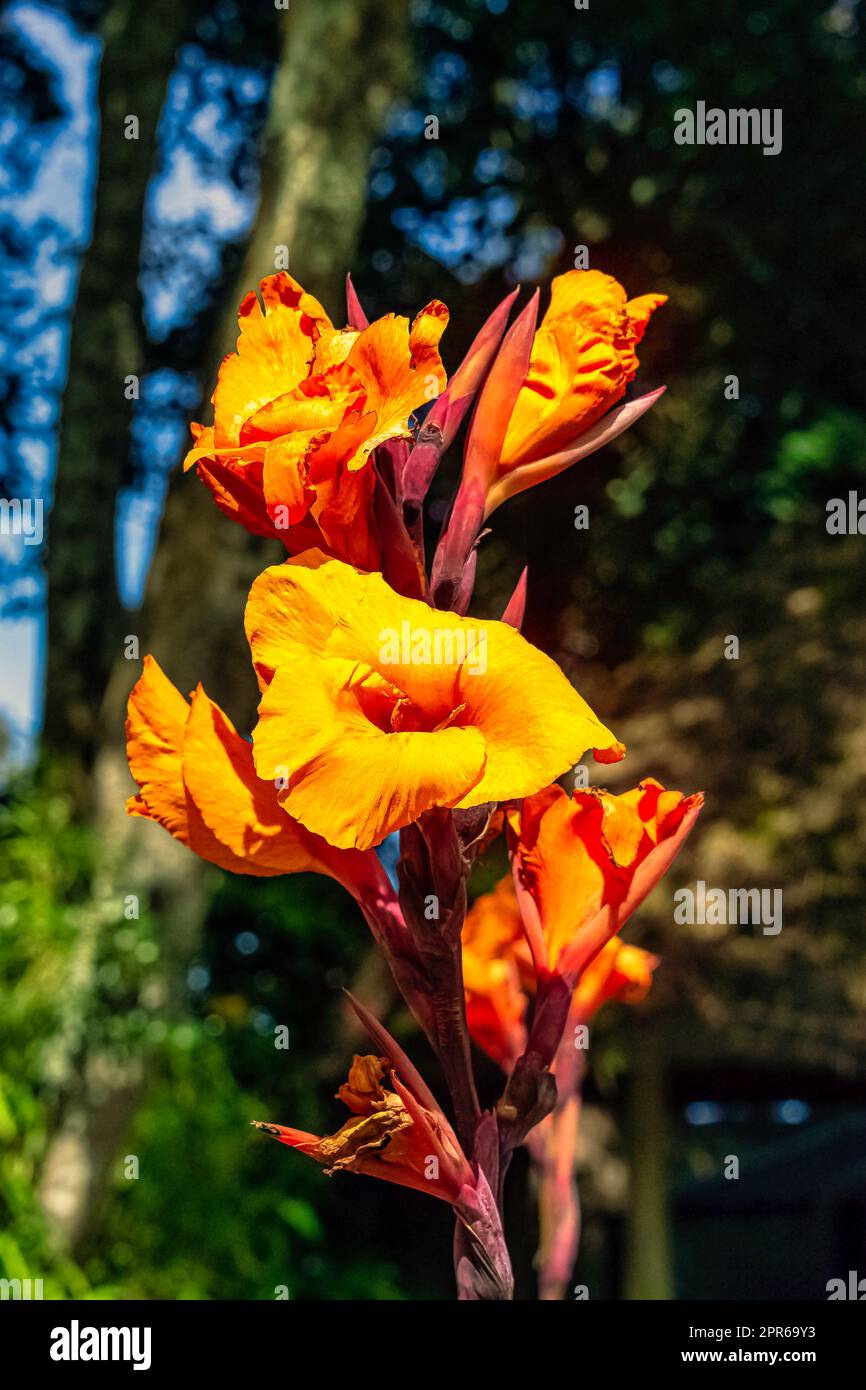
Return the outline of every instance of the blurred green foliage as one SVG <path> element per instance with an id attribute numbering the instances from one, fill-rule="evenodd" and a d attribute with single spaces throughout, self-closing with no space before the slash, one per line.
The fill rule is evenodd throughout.
<path id="1" fill-rule="evenodd" d="M 3 998 L 0 1035 L 0 1275 L 9 1278 L 43 1278 L 46 1297 L 114 1296 L 117 1280 L 92 1283 L 82 1268 L 51 1248 L 38 1207 L 36 1185 L 51 1119 L 52 1044 L 60 1040 L 80 999 L 75 999 L 74 964 L 88 930 L 80 912 L 86 897 L 88 850 L 86 837 L 71 823 L 69 805 L 49 788 L 20 787 L 9 790 L 0 809 L 0 992 Z M 75 1021 L 85 1027 L 84 1016 Z"/>
<path id="2" fill-rule="evenodd" d="M 344 1048 L 335 1045 L 340 1013 L 323 1005 L 363 964 L 369 948 L 366 925 L 335 886 L 305 879 L 249 884 L 214 873 L 214 897 L 204 952 L 191 966 L 184 1010 L 148 1005 L 158 954 L 152 918 L 126 922 L 116 908 L 95 925 L 88 885 L 94 846 L 72 822 L 68 803 L 48 786 L 29 783 L 8 790 L 0 810 L 0 1128 L 0 1278 L 43 1278 L 45 1297 L 397 1299 L 408 1295 L 446 1296 L 450 1221 L 436 1203 L 441 1254 L 422 1257 L 429 1238 L 405 1194 L 361 1178 L 326 1179 L 316 1166 L 249 1129 L 251 1119 L 277 1119 L 313 1129 L 335 1129 L 346 1116 L 333 1095 L 360 1040 L 347 1033 Z M 86 1036 L 91 1049 L 98 1038 L 119 1064 L 131 1055 L 148 1062 L 147 1089 L 87 1238 L 74 1262 L 52 1243 L 37 1201 L 38 1179 L 64 1068 L 75 1065 L 78 1043 Z M 97 989 L 77 985 L 89 952 L 96 958 Z M 289 1050 L 274 1047 L 276 1023 L 289 1027 Z M 405 1237 L 415 1231 L 419 1241 L 407 1260 Z"/>

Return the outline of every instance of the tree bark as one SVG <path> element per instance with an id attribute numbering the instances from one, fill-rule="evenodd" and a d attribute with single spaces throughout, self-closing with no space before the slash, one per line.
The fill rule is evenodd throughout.
<path id="1" fill-rule="evenodd" d="M 336 323 L 345 319 L 344 281 L 363 222 L 369 153 L 389 103 L 409 78 L 408 34 L 402 0 L 306 0 L 285 14 L 283 45 L 263 141 L 261 206 L 238 281 L 219 323 L 205 373 L 205 390 L 211 393 L 221 357 L 234 346 L 237 335 L 237 307 L 244 294 L 275 269 L 276 247 L 288 246 L 291 272 L 326 305 Z M 180 688 L 188 691 L 200 679 L 213 698 L 226 705 L 240 728 L 250 727 L 257 695 L 241 618 L 251 582 L 266 564 L 283 558 L 283 548 L 253 536 L 222 518 L 196 477 L 177 474 L 173 479 L 143 611 L 133 629 L 140 635 L 142 652 L 151 649 Z M 102 749 L 117 752 L 127 694 L 138 670 L 117 650 L 102 712 Z"/>
<path id="2" fill-rule="evenodd" d="M 118 0 L 107 8 L 101 28 L 103 47 L 98 96 L 100 127 L 92 237 L 82 265 L 72 326 L 59 441 L 59 461 L 48 533 L 48 663 L 44 739 L 55 755 L 73 764 L 72 786 L 82 794 L 99 739 L 99 710 L 123 629 L 123 616 L 115 581 L 113 532 L 116 495 L 127 476 L 133 402 L 125 395 L 124 378 L 142 373 L 145 352 L 141 296 L 135 271 L 147 184 L 154 170 L 159 116 L 178 47 L 200 7 L 200 0 L 155 0 L 148 6 L 132 0 Z M 137 138 L 125 138 L 127 116 L 138 120 Z"/>
<path id="3" fill-rule="evenodd" d="M 642 1016 L 631 1030 L 633 1069 L 628 1126 L 630 1165 L 630 1184 L 627 1226 L 627 1254 L 625 1296 L 628 1300 L 670 1300 L 674 1295 L 674 1286 L 667 1181 L 668 1144 L 668 1103 L 664 1054 L 658 1026 L 650 1016 Z"/>
<path id="4" fill-rule="evenodd" d="M 123 803 L 131 788 L 124 752 L 123 723 L 127 696 L 141 663 L 124 659 L 121 642 L 126 631 L 139 635 L 141 653 L 152 651 L 182 691 L 201 679 L 244 729 L 254 717 L 255 686 L 243 631 L 243 608 L 250 583 L 272 554 L 267 545 L 221 517 L 196 477 L 174 477 L 143 610 L 135 619 L 122 617 L 113 577 L 113 512 L 128 440 L 128 419 L 120 381 L 108 424 L 101 416 L 109 366 L 120 376 L 135 369 L 142 340 L 132 249 L 139 244 L 140 215 L 128 215 L 122 256 L 111 223 L 127 193 L 105 184 L 124 183 L 129 172 L 113 141 L 124 145 L 122 126 L 104 120 L 98 209 L 92 254 L 98 264 L 85 268 L 76 316 L 74 366 L 65 417 L 62 471 L 52 523 L 50 688 L 46 742 L 55 755 L 74 752 L 89 791 L 87 811 L 105 846 L 99 878 L 101 897 L 116 900 L 119 917 L 124 896 L 138 891 L 158 907 L 165 947 L 163 993 L 167 1003 L 180 996 L 181 965 L 195 949 L 205 908 L 196 861 L 155 826 L 125 820 Z M 210 391 L 220 357 L 234 344 L 236 307 L 244 293 L 274 269 L 275 246 L 289 246 L 292 272 L 327 304 L 336 322 L 344 321 L 343 282 L 363 219 L 369 152 L 387 106 L 408 75 L 407 23 L 402 0 L 303 0 L 282 16 L 283 41 L 263 144 L 261 207 L 239 280 L 220 325 L 206 377 Z M 58 1124 L 44 1164 L 40 1196 L 57 1232 L 74 1248 L 84 1242 L 120 1143 L 146 1084 L 146 1066 L 111 1064 L 83 1038 L 70 1048 Z M 155 10 L 123 6 L 115 31 L 123 47 L 134 46 L 132 19 L 153 27 Z M 102 105 L 109 113 L 125 104 L 126 86 L 112 99 L 115 54 L 103 79 Z M 92 339 L 114 326 L 111 351 L 92 356 Z M 164 63 L 159 94 L 151 90 L 154 127 L 171 64 Z M 136 175 L 140 211 L 151 163 Z M 96 953 L 91 943 L 83 947 L 82 970 L 85 975 Z M 180 27 L 175 19 L 171 53 Z M 106 1106 L 106 1090 L 118 1103 Z"/>

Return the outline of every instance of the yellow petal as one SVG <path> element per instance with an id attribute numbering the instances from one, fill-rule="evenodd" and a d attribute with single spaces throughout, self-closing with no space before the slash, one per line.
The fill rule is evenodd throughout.
<path id="1" fill-rule="evenodd" d="M 552 662 L 506 624 L 458 617 L 396 594 L 378 574 L 363 574 L 312 551 L 295 561 L 268 570 L 254 583 L 247 609 L 247 631 L 264 697 L 254 741 L 259 774 L 272 779 L 284 767 L 291 786 L 283 798 L 290 813 L 336 845 L 376 843 L 390 829 L 410 823 L 429 806 L 470 806 L 532 794 L 570 768 L 588 748 L 606 750 L 612 759 L 624 751 Z M 359 778 L 369 781 L 365 792 L 358 789 Z"/>
<path id="2" fill-rule="evenodd" d="M 229 354 L 222 363 L 213 399 L 215 414 L 215 442 L 219 446 L 239 443 L 242 425 L 266 403 L 293 390 L 308 373 L 313 359 L 316 339 L 322 330 L 331 328 L 330 320 L 321 305 L 284 271 L 263 280 L 260 285 L 264 312 L 254 291 L 247 294 L 239 309 L 239 336 L 236 353 Z"/>
<path id="3" fill-rule="evenodd" d="M 186 788 L 207 828 L 243 862 L 245 873 L 282 874 L 314 870 L 332 872 L 325 860 L 332 857 L 330 847 L 288 817 L 279 803 L 273 783 L 263 782 L 255 772 L 252 746 L 238 734 L 228 717 L 210 700 L 199 685 L 193 695 L 183 743 L 183 772 Z"/>
<path id="4" fill-rule="evenodd" d="M 408 421 L 414 411 L 440 394 L 446 384 L 446 376 L 438 350 L 438 342 L 448 322 L 448 310 L 438 301 L 432 301 L 417 317 L 409 330 L 408 319 L 391 314 L 374 321 L 357 338 L 347 359 L 362 381 L 366 395 L 366 410 L 375 413 L 376 427 L 352 466 L 360 467 L 374 447 L 391 438 L 409 436 Z"/>
<path id="5" fill-rule="evenodd" d="M 561 318 L 542 326 L 536 334 L 529 373 L 511 415 L 500 459 L 500 472 L 558 453 L 593 424 L 624 393 L 626 381 L 616 349 L 603 337 Z"/>
<path id="6" fill-rule="evenodd" d="M 286 644 L 286 660 L 279 666 L 262 699 L 254 739 L 255 766 L 261 778 L 284 779 L 289 785 L 278 794 L 289 814 L 336 846 L 365 848 L 379 843 L 388 833 L 413 821 L 432 806 L 454 805 L 479 778 L 484 762 L 484 739 L 472 728 L 448 728 L 433 732 L 389 733 L 373 722 L 376 694 L 382 682 L 371 668 L 340 658 L 322 656 L 304 646 Z"/>
<path id="7" fill-rule="evenodd" d="M 363 595 L 362 576 L 350 566 L 331 560 L 319 550 L 309 550 L 283 564 L 266 569 L 252 584 L 245 612 L 246 633 L 261 689 L 269 683 L 276 668 L 296 643 L 307 644 L 312 651 L 322 651 L 341 618 L 346 619 Z"/>
<path id="8" fill-rule="evenodd" d="M 279 804 L 274 784 L 260 780 L 254 769 L 251 746 L 239 735 L 227 717 L 198 687 L 189 706 L 152 657 L 146 656 L 142 675 L 130 695 L 127 730 L 129 764 L 141 791 L 128 802 L 128 813 L 156 821 L 201 857 L 231 872 L 267 876 L 313 870 L 336 878 L 357 895 L 375 886 L 375 866 L 361 856 L 343 854 L 290 818 Z"/>
<path id="9" fill-rule="evenodd" d="M 128 812 L 155 820 L 186 845 L 190 843 L 189 816 L 181 764 L 181 754 L 188 710 L 187 702 L 165 675 L 153 657 L 148 655 L 144 658 L 142 675 L 130 693 L 126 726 L 129 769 L 140 788 L 139 796 L 129 799 Z"/>
<path id="10" fill-rule="evenodd" d="M 243 428 L 242 436 L 244 443 L 259 438 L 273 439 L 299 431 L 311 435 L 326 430 L 333 430 L 340 424 L 349 406 L 363 404 L 364 395 L 360 379 L 346 363 L 329 368 L 326 372 L 305 378 L 294 388 L 269 401 L 247 420 Z"/>
<path id="11" fill-rule="evenodd" d="M 483 733 L 488 752 L 484 777 L 460 804 L 465 807 L 531 795 L 572 767 L 588 749 L 611 750 L 620 758 L 625 750 L 568 681 L 557 665 L 506 623 L 471 621 L 486 634 L 486 672 L 475 675 L 467 664 L 458 679 L 459 700 L 467 702 L 465 718 Z"/>

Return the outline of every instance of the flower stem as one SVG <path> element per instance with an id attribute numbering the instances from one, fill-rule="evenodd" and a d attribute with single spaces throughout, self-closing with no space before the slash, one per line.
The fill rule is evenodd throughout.
<path id="1" fill-rule="evenodd" d="M 470 1043 L 466 1016 L 460 943 L 437 967 L 433 997 L 433 1006 L 438 1052 L 453 1105 L 457 1132 L 468 1154 L 472 1152 L 476 1127 L 481 1113 L 472 1066 Z"/>
<path id="2" fill-rule="evenodd" d="M 432 1015 L 434 1040 L 452 1099 L 458 1134 L 468 1153 L 472 1152 L 480 1109 L 473 1075 L 462 971 L 461 935 L 466 911 L 466 866 L 451 812 L 433 808 L 401 833 L 401 851 L 398 867 L 400 899 L 405 921 L 427 985 L 427 1005 Z"/>

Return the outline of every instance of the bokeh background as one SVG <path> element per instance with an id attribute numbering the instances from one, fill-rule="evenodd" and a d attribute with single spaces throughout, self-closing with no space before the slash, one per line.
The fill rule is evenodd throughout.
<path id="1" fill-rule="evenodd" d="M 45 543 L 0 535 L 0 715 L 4 772 L 0 820 L 0 1277 L 43 1277 L 46 1297 L 198 1298 L 397 1299 L 451 1297 L 450 1220 L 443 1206 L 362 1178 L 331 1179 L 246 1128 L 257 1117 L 326 1130 L 342 1118 L 333 1096 L 358 1037 L 340 1001 L 347 985 L 381 1011 L 436 1085 L 434 1062 L 397 1003 L 353 903 L 325 880 L 244 880 L 196 863 L 155 827 L 124 818 L 123 704 L 139 667 L 123 655 L 132 634 L 184 690 L 200 679 L 243 729 L 254 720 L 254 684 L 240 629 L 245 589 L 273 552 L 224 520 L 178 462 L 232 336 L 235 306 L 288 246 L 291 271 L 340 318 L 347 268 L 371 316 L 444 298 L 453 313 L 443 350 L 452 368 L 488 309 L 517 281 L 531 288 L 572 265 L 576 245 L 635 293 L 669 294 L 643 345 L 640 387 L 669 386 L 651 415 L 600 455 L 503 507 L 483 548 L 474 612 L 496 615 L 525 561 L 530 565 L 527 635 L 554 656 L 631 749 L 615 788 L 649 774 L 708 799 L 689 849 L 627 933 L 664 957 L 646 1003 L 602 1015 L 594 1037 L 580 1168 L 585 1237 L 574 1281 L 607 1298 L 826 1298 L 826 1280 L 866 1270 L 865 537 L 827 534 L 826 502 L 866 487 L 863 170 L 864 23 L 857 0 L 685 0 L 663 5 L 485 0 L 259 0 L 15 3 L 3 6 L 0 57 L 0 494 L 45 500 Z M 672 892 L 699 879 L 713 886 L 782 888 L 785 926 L 776 937 L 749 926 L 675 926 Z M 674 144 L 674 111 L 696 104 L 782 108 L 783 151 Z M 521 1297 L 534 1298 L 535 1207 L 525 1165 L 516 1162 L 507 1211 Z M 443 518 L 455 465 L 437 480 L 432 523 Z M 486 889 L 504 868 L 494 853 L 474 884 Z M 478 1059 L 485 1096 L 497 1095 L 496 1070 Z M 290 1050 L 273 1048 L 275 1024 L 289 1026 Z M 590 506 L 589 530 L 572 525 L 577 504 Z"/>

